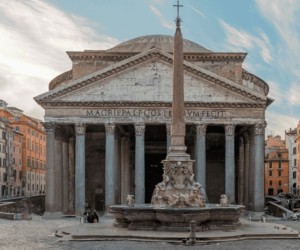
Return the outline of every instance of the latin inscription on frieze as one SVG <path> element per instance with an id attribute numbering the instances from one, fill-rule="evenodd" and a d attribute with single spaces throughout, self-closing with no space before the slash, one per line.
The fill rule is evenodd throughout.
<path id="1" fill-rule="evenodd" d="M 106 108 L 108 109 L 94 109 L 86 110 L 85 116 L 90 118 L 94 118 L 125 117 L 136 117 L 155 118 L 164 117 L 166 118 L 171 117 L 171 110 L 167 109 L 112 109 Z M 185 113 L 185 117 L 194 120 L 194 119 L 211 118 L 221 118 L 228 117 L 228 113 L 223 110 L 199 110 L 187 109 Z"/>

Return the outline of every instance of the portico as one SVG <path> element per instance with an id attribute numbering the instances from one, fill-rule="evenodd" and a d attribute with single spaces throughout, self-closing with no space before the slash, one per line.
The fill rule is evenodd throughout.
<path id="1" fill-rule="evenodd" d="M 132 40 L 106 51 L 67 52 L 74 64 L 72 70 L 64 73 L 51 81 L 48 92 L 34 99 L 45 108 L 45 125 L 47 136 L 47 172 L 46 213 L 71 213 L 82 214 L 86 206 L 105 212 L 110 205 L 125 203 L 127 194 L 134 194 L 136 203 L 149 202 L 149 197 L 154 184 L 160 181 L 162 170 L 161 160 L 165 159 L 170 142 L 172 70 L 172 56 L 168 46 L 173 46 L 170 36 L 150 36 Z M 204 186 L 211 202 L 217 202 L 222 192 L 227 195 L 231 203 L 243 204 L 256 211 L 262 211 L 264 203 L 264 181 L 263 177 L 264 161 L 263 154 L 265 119 L 265 109 L 272 101 L 267 97 L 268 87 L 264 81 L 244 70 L 241 66 L 246 55 L 242 53 L 215 53 L 184 39 L 184 52 L 185 114 L 187 151 L 195 161 L 195 180 Z M 133 44 L 141 44 L 144 40 L 146 45 L 136 52 Z M 156 44 L 148 48 L 154 40 Z"/>

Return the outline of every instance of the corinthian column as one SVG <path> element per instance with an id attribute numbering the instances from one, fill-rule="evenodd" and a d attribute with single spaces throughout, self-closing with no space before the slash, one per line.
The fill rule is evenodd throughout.
<path id="1" fill-rule="evenodd" d="M 115 143 L 114 145 L 115 139 L 114 140 L 115 134 L 115 125 L 111 124 L 107 124 L 105 125 L 106 135 L 106 139 L 105 160 L 105 207 L 107 212 L 109 212 L 109 206 L 115 204 L 115 163 L 114 159 L 115 155 Z"/>
<path id="2" fill-rule="evenodd" d="M 76 124 L 75 128 L 76 134 L 75 156 L 75 212 L 77 215 L 81 215 L 84 213 L 85 207 L 85 132 L 86 128 L 85 125 L 80 124 Z"/>
<path id="3" fill-rule="evenodd" d="M 244 174 L 245 176 L 244 170 L 245 162 L 244 145 L 244 141 L 243 137 L 240 137 L 239 140 L 239 150 L 238 167 L 239 172 L 238 181 L 238 204 L 243 204 L 244 198 L 244 191 L 243 193 L 244 187 Z"/>
<path id="4" fill-rule="evenodd" d="M 55 212 L 55 175 L 54 171 L 55 163 L 55 124 L 53 123 L 45 122 L 44 125 L 46 133 L 46 158 L 47 156 L 46 168 L 47 172 L 46 173 L 46 186 L 45 207 L 45 216 L 46 214 L 47 213 L 51 213 Z"/>
<path id="5" fill-rule="evenodd" d="M 235 128 L 234 125 L 226 125 L 225 128 L 225 137 L 226 141 L 225 152 L 225 192 L 227 196 L 230 203 L 234 203 L 235 201 L 235 173 L 234 144 L 234 132 Z"/>
<path id="6" fill-rule="evenodd" d="M 250 182 L 249 175 L 249 169 L 250 155 L 249 140 L 249 136 L 247 132 L 244 135 L 244 205 L 248 207 L 249 205 L 249 186 Z"/>
<path id="7" fill-rule="evenodd" d="M 197 153 L 196 158 L 197 159 L 196 164 L 196 181 L 200 183 L 205 191 L 206 187 L 206 135 L 207 125 L 205 124 L 200 124 L 202 125 L 197 125 L 196 130 L 197 131 L 196 146 Z"/>
<path id="8" fill-rule="evenodd" d="M 263 211 L 264 209 L 264 132 L 265 124 L 256 124 L 254 128 L 255 135 L 254 142 L 255 147 L 254 170 L 254 198 L 253 203 L 254 211 Z"/>
<path id="9" fill-rule="evenodd" d="M 136 124 L 135 127 L 135 137 L 136 141 L 135 146 L 135 201 L 137 204 L 141 204 L 145 203 L 145 158 L 144 141 L 145 125 L 143 124 Z"/>

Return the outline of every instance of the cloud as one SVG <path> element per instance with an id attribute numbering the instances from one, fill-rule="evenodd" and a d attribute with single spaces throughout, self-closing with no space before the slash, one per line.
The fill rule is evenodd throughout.
<path id="1" fill-rule="evenodd" d="M 271 0 L 273 1 L 265 0 L 256 0 L 257 6 L 262 16 L 266 18 L 273 26 L 278 34 L 281 40 L 278 45 L 279 47 L 278 51 L 280 53 L 278 57 L 279 58 L 278 62 L 282 68 L 286 69 L 290 72 L 296 77 L 300 77 L 300 58 L 294 55 L 299 54 L 300 48 L 300 26 L 299 28 L 300 16 L 299 14 L 300 10 L 300 0 Z"/>
<path id="2" fill-rule="evenodd" d="M 261 57 L 266 63 L 270 63 L 273 59 L 271 55 L 271 45 L 267 36 L 263 31 L 260 31 L 260 36 L 255 36 L 245 31 L 236 29 L 235 27 L 231 26 L 224 21 L 220 20 L 221 25 L 223 28 L 226 34 L 226 39 L 229 46 L 234 50 L 238 49 L 241 50 L 245 50 L 247 51 L 252 49 L 259 48 Z"/>
<path id="3" fill-rule="evenodd" d="M 174 30 L 175 26 L 174 26 L 173 22 L 170 21 L 162 15 L 162 14 L 157 8 L 152 5 L 149 5 L 149 7 L 152 13 L 159 18 L 160 21 L 162 26 L 170 30 Z"/>
<path id="4" fill-rule="evenodd" d="M 71 62 L 65 52 L 69 50 L 100 49 L 106 49 L 118 43 L 116 39 L 104 35 L 100 35 L 95 32 L 93 28 L 94 24 L 90 23 L 86 20 L 80 17 L 67 14 L 45 1 L 37 0 L 17 1 L 19 0 L 11 0 L 9 1 L 0 1 L 0 32 L 1 36 L 0 43 L 0 70 L 1 74 L 0 83 L 0 99 L 6 100 L 10 106 L 15 106 L 23 110 L 26 114 L 37 118 L 42 119 L 43 110 L 34 102 L 33 97 L 47 91 L 49 81 L 59 74 L 71 68 Z"/>
<path id="5" fill-rule="evenodd" d="M 282 90 L 280 84 L 274 81 L 270 80 L 266 81 L 267 82 L 270 88 L 270 91 L 268 96 L 276 100 L 272 104 L 272 106 L 279 106 L 285 103 L 286 97 L 287 97 L 286 93 L 287 92 Z"/>
<path id="6" fill-rule="evenodd" d="M 201 17 L 206 18 L 206 17 L 202 12 L 191 5 L 188 5 L 188 7 L 195 11 L 195 12 L 201 16 Z"/>
<path id="7" fill-rule="evenodd" d="M 300 84 L 298 83 L 292 83 L 292 85 L 291 85 L 287 95 L 288 100 L 289 104 L 293 106 L 300 105 Z"/>
<path id="8" fill-rule="evenodd" d="M 266 111 L 266 123 L 267 121 L 266 133 L 264 134 L 269 135 L 271 134 L 276 135 L 280 135 L 283 139 L 284 137 L 284 132 L 290 128 L 292 128 L 292 129 L 296 127 L 298 123 L 298 119 L 297 119 L 294 117 L 289 116 L 280 114 L 276 112 L 268 111 Z"/>

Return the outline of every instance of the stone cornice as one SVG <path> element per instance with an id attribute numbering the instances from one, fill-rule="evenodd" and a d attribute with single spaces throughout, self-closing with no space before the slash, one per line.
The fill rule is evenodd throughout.
<path id="1" fill-rule="evenodd" d="M 242 79 L 245 80 L 249 80 L 254 83 L 256 84 L 264 90 L 264 94 L 267 95 L 269 92 L 269 87 L 267 83 L 258 77 L 252 74 L 244 69 L 243 70 L 242 75 Z"/>
<path id="2" fill-rule="evenodd" d="M 56 106 L 65 107 L 79 107 L 77 106 L 84 107 L 112 107 L 110 108 L 117 107 L 170 107 L 171 109 L 172 103 L 170 102 L 64 102 L 53 102 L 43 102 L 43 107 L 58 107 Z M 185 107 L 190 107 L 221 108 L 266 108 L 266 103 L 231 103 L 211 102 L 207 103 L 195 102 L 185 102 Z"/>
<path id="3" fill-rule="evenodd" d="M 124 60 L 106 68 L 93 73 L 86 76 L 82 78 L 72 81 L 66 84 L 34 98 L 39 104 L 54 100 L 55 99 L 66 94 L 84 87 L 97 81 L 105 79 L 139 64 L 158 58 L 171 66 L 173 63 L 173 59 L 171 55 L 155 48 L 146 52 L 139 54 L 128 59 Z M 266 97 L 251 90 L 247 89 L 247 88 L 211 72 L 186 61 L 184 61 L 184 70 L 195 76 L 206 80 L 214 83 L 219 86 L 232 91 L 241 95 L 253 101 L 258 102 L 266 102 Z"/>
<path id="4" fill-rule="evenodd" d="M 49 88 L 50 90 L 55 88 L 57 84 L 61 83 L 62 82 L 66 82 L 71 81 L 73 76 L 72 75 L 72 70 L 68 70 L 70 71 L 67 71 L 59 75 L 52 80 L 51 81 L 49 84 Z"/>
<path id="5" fill-rule="evenodd" d="M 139 54 L 138 52 L 132 53 L 134 52 L 110 52 L 102 50 L 88 50 L 84 51 L 68 51 L 67 53 L 72 61 L 89 60 L 113 60 L 118 61 L 126 59 Z M 191 61 L 243 61 L 247 55 L 247 53 L 239 52 L 224 52 L 226 53 L 218 52 L 184 52 L 184 60 Z M 167 53 L 171 55 L 174 53 Z"/>

